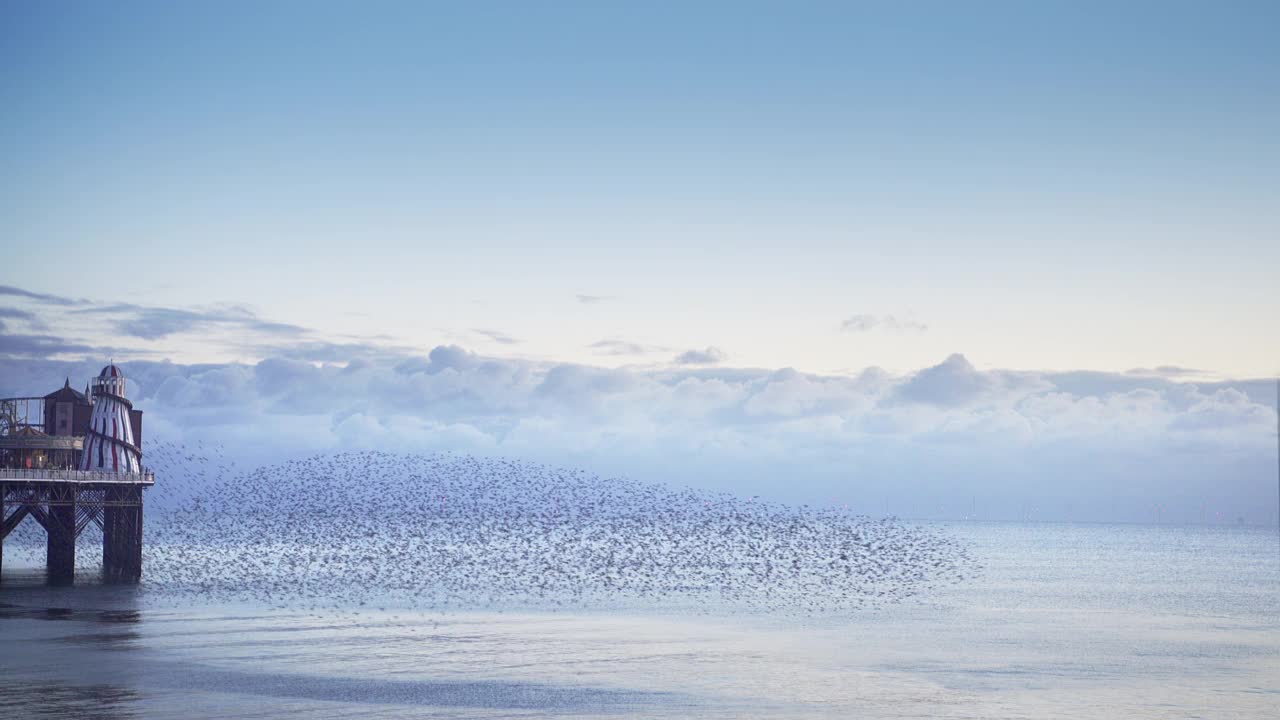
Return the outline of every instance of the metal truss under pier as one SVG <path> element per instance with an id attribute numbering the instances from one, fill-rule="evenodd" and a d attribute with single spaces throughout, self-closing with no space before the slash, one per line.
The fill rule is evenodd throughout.
<path id="1" fill-rule="evenodd" d="M 69 470 L 0 469 L 0 571 L 3 566 L 3 540 L 28 516 L 45 529 L 47 538 L 46 555 L 48 581 L 52 584 L 71 584 L 74 578 L 76 540 L 85 529 L 94 524 L 103 531 L 103 575 L 107 581 L 136 582 L 142 577 L 143 491 L 154 484 L 154 476 L 151 472 L 121 473 Z"/>

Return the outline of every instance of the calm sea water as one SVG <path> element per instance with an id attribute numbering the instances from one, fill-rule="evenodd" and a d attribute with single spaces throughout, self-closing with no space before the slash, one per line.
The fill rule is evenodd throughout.
<path id="1" fill-rule="evenodd" d="M 60 589 L 44 587 L 21 551 L 7 547 L 0 605 L 0 712 L 7 716 L 90 718 L 169 717 L 427 717 L 460 718 L 628 717 L 683 718 L 1120 718 L 1280 718 L 1280 550 L 1275 529 L 1097 525 L 950 524 L 943 529 L 966 542 L 984 568 L 979 577 L 908 603 L 845 615 L 741 614 L 660 606 L 589 612 L 421 612 L 393 608 L 314 612 L 248 606 L 195 604 L 166 595 L 162 588 L 82 585 Z"/>

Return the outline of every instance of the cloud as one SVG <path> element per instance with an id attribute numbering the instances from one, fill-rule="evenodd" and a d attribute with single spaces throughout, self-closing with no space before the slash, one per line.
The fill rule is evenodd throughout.
<path id="1" fill-rule="evenodd" d="M 175 334 L 202 331 L 218 326 L 230 327 L 272 335 L 284 335 L 295 336 L 307 333 L 307 329 L 296 325 L 262 320 L 253 311 L 237 306 L 201 310 L 161 307 L 150 307 L 131 304 L 110 304 L 71 311 L 77 314 L 88 314 L 113 316 L 113 327 L 122 334 L 147 340 L 158 340 Z"/>
<path id="2" fill-rule="evenodd" d="M 355 359 L 393 355 L 408 356 L 416 349 L 392 343 L 384 337 L 327 336 L 307 327 L 263 318 L 251 308 L 233 304 L 191 308 L 181 308 L 121 303 L 96 303 L 36 293 L 8 286 L 0 286 L 0 293 L 33 304 L 32 309 L 0 308 L 0 316 L 24 321 L 34 334 L 6 336 L 5 347 L 0 347 L 0 354 L 10 357 L 31 357 L 78 354 L 100 359 L 112 356 L 122 359 L 152 357 L 161 353 L 152 346 L 121 347 L 114 344 L 122 337 L 153 343 L 176 337 L 212 345 L 218 352 L 234 351 L 242 356 L 283 358 L 317 362 L 347 363 Z M 487 330 L 495 341 L 513 343 L 516 339 Z M 6 332 L 13 333 L 13 324 L 5 324 Z M 57 311 L 40 307 L 57 306 Z"/>
<path id="3" fill-rule="evenodd" d="M 394 366 L 394 370 L 399 374 L 410 375 L 417 373 L 426 373 L 432 368 L 431 361 L 427 358 L 414 356 L 405 359 Z"/>
<path id="4" fill-rule="evenodd" d="M 44 358 L 54 356 L 79 353 L 94 354 L 104 357 L 112 353 L 112 348 L 102 348 L 49 335 L 13 334 L 2 332 L 4 328 L 0 325 L 0 358 Z"/>
<path id="5" fill-rule="evenodd" d="M 927 404 L 942 407 L 963 407 L 977 404 L 996 405 L 1007 405 L 1030 393 L 1047 390 L 1052 387 L 1052 381 L 1039 374 L 999 370 L 978 371 L 963 354 L 955 353 L 938 365 L 925 368 L 908 377 L 896 387 L 892 397 L 895 401 Z"/>
<path id="6" fill-rule="evenodd" d="M 1046 372 L 979 369 L 961 353 L 904 376 L 874 368 L 824 375 L 797 371 L 725 367 L 726 355 L 715 347 L 681 353 L 666 366 L 609 368 L 490 357 L 457 345 L 439 345 L 426 354 L 388 338 L 331 336 L 262 317 L 238 305 L 185 308 L 93 303 L 4 287 L 18 307 L 0 309 L 0 396 L 45 394 L 69 376 L 78 387 L 112 356 L 125 364 L 132 399 L 146 412 L 148 436 L 226 444 L 246 463 L 282 460 L 301 454 L 356 448 L 497 454 L 587 468 L 596 472 L 806 502 L 843 495 L 855 508 L 911 515 L 941 504 L 986 506 L 985 517 L 1019 517 L 1026 503 L 1053 508 L 1059 519 L 1142 520 L 1153 498 L 1163 498 L 1172 518 L 1181 506 L 1194 521 L 1202 503 L 1249 518 L 1274 505 L 1275 381 L 1205 378 L 1195 371 L 1168 365 L 1119 373 L 1084 371 Z M 172 337 L 212 344 L 255 362 L 188 364 L 151 361 L 148 346 Z M 924 326 L 889 315 L 858 315 L 844 323 L 849 332 L 921 331 Z M 588 346 L 601 356 L 636 356 L 674 350 L 611 337 Z M 139 338 L 142 349 L 106 346 L 121 336 Z M 506 333 L 476 329 L 480 335 L 499 343 Z"/>
<path id="7" fill-rule="evenodd" d="M 152 308 L 154 309 L 140 309 L 130 317 L 118 320 L 114 324 L 116 329 L 123 334 L 149 340 L 159 339 L 174 334 L 193 330 L 213 321 L 194 313 L 170 309 Z"/>
<path id="8" fill-rule="evenodd" d="M 665 351 L 667 348 L 616 339 L 603 339 L 586 346 L 600 355 L 618 356 L 631 355 L 642 355 Z"/>
<path id="9" fill-rule="evenodd" d="M 437 374 L 446 370 L 464 370 L 476 367 L 481 361 L 479 356 L 459 346 L 451 345 L 447 346 L 438 346 L 430 351 L 426 373 L 431 374 Z"/>
<path id="10" fill-rule="evenodd" d="M 1176 366 L 1168 365 L 1164 365 L 1153 368 L 1134 368 L 1126 371 L 1126 375 L 1151 376 L 1173 378 L 1196 376 L 1203 376 L 1207 374 L 1203 371 Z"/>
<path id="11" fill-rule="evenodd" d="M 672 361 L 678 365 L 704 365 L 719 364 L 727 359 L 726 353 L 718 348 L 714 347 L 708 347 L 702 350 L 692 349 L 684 352 L 676 356 Z"/>
<path id="12" fill-rule="evenodd" d="M 868 314 L 858 314 L 845 319 L 840 326 L 842 330 L 848 332 L 867 332 L 879 328 L 889 331 L 904 332 L 924 332 L 928 330 L 928 325 L 909 318 L 902 318 L 892 315 L 877 316 Z"/>
<path id="13" fill-rule="evenodd" d="M 299 340 L 290 343 L 250 342 L 237 343 L 248 353 L 259 356 L 281 358 L 300 361 L 344 364 L 349 362 L 407 354 L 412 350 L 408 347 L 366 342 L 335 342 L 320 340 Z"/>
<path id="14" fill-rule="evenodd" d="M 941 364 L 921 370 L 898 388 L 897 396 L 903 400 L 947 406 L 959 406 L 981 398 L 992 391 L 997 382 L 990 376 L 977 371 L 962 354 L 952 354 Z"/>
<path id="15" fill-rule="evenodd" d="M 0 318 L 9 318 L 22 320 L 31 323 L 39 322 L 37 316 L 33 313 L 15 308 L 0 307 Z"/>
<path id="16" fill-rule="evenodd" d="M 522 341 L 498 330 L 476 329 L 471 329 L 475 334 L 489 339 L 498 343 L 507 345 L 518 344 Z"/>
<path id="17" fill-rule="evenodd" d="M 909 318 L 899 318 L 892 315 L 886 315 L 883 320 L 884 326 L 888 329 L 896 331 L 911 332 L 924 332 L 928 330 L 928 325 Z"/>
<path id="18" fill-rule="evenodd" d="M 73 306 L 90 304 L 88 300 L 80 299 L 74 299 L 61 296 L 34 292 L 11 286 L 0 285 L 0 295 L 19 297 L 41 303 L 62 306 Z"/>
<path id="19" fill-rule="evenodd" d="M 585 294 L 576 294 L 575 297 L 580 304 L 597 304 L 614 299 L 610 296 L 606 296 Z"/>
<path id="20" fill-rule="evenodd" d="M 872 330 L 879 325 L 879 320 L 876 316 L 865 314 L 858 314 L 850 317 L 843 321 L 842 326 L 842 330 L 853 332 L 863 332 Z"/>
<path id="21" fill-rule="evenodd" d="M 1181 507 L 1194 520 L 1203 501 L 1246 516 L 1274 506 L 1275 386 L 1264 381 L 1228 381 L 1203 385 L 1121 373 L 1045 373 L 978 369 L 961 354 L 902 377 L 877 369 L 836 376 L 781 370 L 694 366 L 611 368 L 488 357 L 459 346 L 438 346 L 424 356 L 361 347 L 344 359 L 335 343 L 332 364 L 276 355 L 253 364 L 183 364 L 147 361 L 125 362 L 131 398 L 146 413 L 148 437 L 223 443 L 246 463 L 359 447 L 406 451 L 446 450 L 515 456 L 650 480 L 806 502 L 838 495 L 861 511 L 911 513 L 942 504 L 967 508 L 976 498 L 986 517 L 1019 517 L 1024 502 L 1051 508 L 1063 519 L 1142 519 L 1153 498 L 1165 498 L 1172 518 Z M 60 386 L 67 375 L 77 387 L 101 368 L 102 361 L 63 361 L 7 355 L 0 359 L 0 396 L 41 395 Z M 48 338 L 24 349 L 38 351 L 65 346 Z"/>

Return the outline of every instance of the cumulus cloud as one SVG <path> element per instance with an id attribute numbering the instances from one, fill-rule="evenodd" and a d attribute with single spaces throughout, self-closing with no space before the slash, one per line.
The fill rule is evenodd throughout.
<path id="1" fill-rule="evenodd" d="M 879 328 L 887 331 L 910 332 L 925 332 L 928 328 L 927 324 L 908 318 L 901 318 L 894 315 L 885 315 L 879 316 L 868 314 L 857 314 L 845 319 L 841 325 L 841 329 L 847 332 L 867 332 Z"/>
<path id="2" fill-rule="evenodd" d="M 906 400 L 948 406 L 962 405 L 980 398 L 987 394 L 994 388 L 996 381 L 992 376 L 977 371 L 962 354 L 952 354 L 941 364 L 921 370 L 898 388 L 898 397 Z"/>
<path id="3" fill-rule="evenodd" d="M 708 347 L 702 350 L 692 349 L 684 352 L 676 356 L 672 361 L 678 365 L 709 365 L 718 364 L 727 360 L 727 354 L 718 348 L 714 347 Z"/>
<path id="4" fill-rule="evenodd" d="M 430 351 L 428 358 L 429 362 L 425 372 L 431 374 L 437 374 L 446 370 L 465 370 L 477 366 L 481 361 L 477 355 L 459 346 L 451 345 L 447 346 L 438 346 Z"/>
<path id="5" fill-rule="evenodd" d="M 874 368 L 846 375 L 699 366 L 617 369 L 488 357 L 459 346 L 438 346 L 424 356 L 373 353 L 335 365 L 276 355 L 255 364 L 185 364 L 138 361 L 124 363 L 132 399 L 145 413 L 148 437 L 220 442 L 248 463 L 355 447 L 421 451 L 445 450 L 516 456 L 652 480 L 807 502 L 835 496 L 865 511 L 919 514 L 940 504 L 969 507 L 975 497 L 987 516 L 1019 517 L 1026 502 L 1054 508 L 1058 519 L 1103 519 L 1143 519 L 1152 498 L 1164 498 L 1171 517 L 1180 506 L 1194 519 L 1202 502 L 1243 515 L 1274 506 L 1275 388 L 1262 380 L 1197 385 L 1148 376 L 980 370 L 960 354 L 903 377 Z M 64 376 L 79 386 L 103 363 L 10 357 L 0 360 L 0 395 L 39 395 L 61 386 Z"/>

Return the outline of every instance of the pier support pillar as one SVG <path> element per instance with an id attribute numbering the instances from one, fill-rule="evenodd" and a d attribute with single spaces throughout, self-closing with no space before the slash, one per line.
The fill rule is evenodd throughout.
<path id="1" fill-rule="evenodd" d="M 59 585 L 70 584 L 74 581 L 76 526 L 76 511 L 73 492 L 67 496 L 49 504 L 46 525 L 47 544 L 46 549 L 47 579 L 48 583 Z"/>
<path id="2" fill-rule="evenodd" d="M 121 488 L 113 491 L 103 510 L 103 573 L 106 580 L 116 582 L 137 582 L 141 577 L 143 513 L 141 488 Z"/>
<path id="3" fill-rule="evenodd" d="M 103 527 L 103 554 L 102 565 L 103 577 L 105 581 L 114 581 L 118 572 L 118 551 L 115 538 L 116 536 L 115 527 L 118 521 L 118 507 L 104 504 L 102 517 Z"/>

